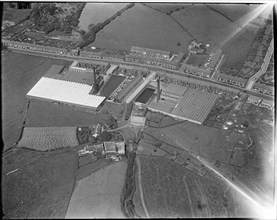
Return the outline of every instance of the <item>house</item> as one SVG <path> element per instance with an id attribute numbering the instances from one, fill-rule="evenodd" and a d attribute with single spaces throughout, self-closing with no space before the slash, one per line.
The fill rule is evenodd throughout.
<path id="1" fill-rule="evenodd" d="M 268 108 L 266 109 L 272 110 L 274 106 L 274 104 L 273 100 L 269 100 L 263 99 L 259 106 L 261 107 Z"/>
<path id="2" fill-rule="evenodd" d="M 249 96 L 246 102 L 246 103 L 250 103 L 255 105 L 258 106 L 261 100 L 259 97 L 253 96 Z"/>

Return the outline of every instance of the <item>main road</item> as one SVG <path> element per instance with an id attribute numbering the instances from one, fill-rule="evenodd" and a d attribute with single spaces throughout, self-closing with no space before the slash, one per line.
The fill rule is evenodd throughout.
<path id="1" fill-rule="evenodd" d="M 33 51 L 27 51 L 24 49 L 12 48 L 11 50 L 15 52 L 32 55 L 36 56 L 40 56 L 59 59 L 67 60 L 72 61 L 77 60 L 92 61 L 98 61 L 107 62 L 118 65 L 123 64 L 130 65 L 128 66 L 146 67 L 150 70 L 157 71 L 162 71 L 168 74 L 169 75 L 174 74 L 172 75 L 177 75 L 185 78 L 186 77 L 193 79 L 197 82 L 198 81 L 204 81 L 212 83 L 216 85 L 220 85 L 226 87 L 227 87 L 252 95 L 257 96 L 263 99 L 273 100 L 273 97 L 269 95 L 264 94 L 251 90 L 249 90 L 245 88 L 239 88 L 235 86 L 217 81 L 214 80 L 210 78 L 205 78 L 198 76 L 189 74 L 184 72 L 180 72 L 179 70 L 175 70 L 167 69 L 162 67 L 149 65 L 147 64 L 141 64 L 132 63 L 124 61 L 119 61 L 100 59 L 95 59 L 89 58 L 91 59 L 76 56 L 72 56 L 68 54 L 66 55 L 52 54 L 43 52 Z"/>

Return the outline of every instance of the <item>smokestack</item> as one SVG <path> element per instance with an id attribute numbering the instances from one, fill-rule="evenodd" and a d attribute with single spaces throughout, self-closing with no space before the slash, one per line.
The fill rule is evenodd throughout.
<path id="1" fill-rule="evenodd" d="M 161 94 L 160 87 L 160 76 L 158 76 L 157 83 L 157 94 L 156 101 L 157 103 L 160 99 L 160 92 Z"/>

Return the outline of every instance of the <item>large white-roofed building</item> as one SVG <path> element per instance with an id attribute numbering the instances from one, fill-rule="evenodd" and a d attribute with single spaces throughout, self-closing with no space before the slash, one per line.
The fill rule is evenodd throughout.
<path id="1" fill-rule="evenodd" d="M 97 110 L 106 98 L 106 97 L 89 94 L 93 87 L 87 84 L 68 81 L 46 77 L 42 77 L 35 85 L 27 94 L 27 97 L 32 98 L 43 100 L 46 100 L 58 103 L 64 103 L 70 105 L 82 107 Z"/>

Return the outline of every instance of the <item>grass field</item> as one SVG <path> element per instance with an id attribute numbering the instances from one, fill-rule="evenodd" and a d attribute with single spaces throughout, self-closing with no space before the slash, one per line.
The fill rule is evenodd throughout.
<path id="1" fill-rule="evenodd" d="M 96 114 L 88 113 L 81 111 L 74 110 L 72 107 L 64 105 L 56 105 L 49 102 L 37 100 L 31 100 L 26 122 L 26 126 L 33 127 L 38 127 L 43 126 L 48 127 L 55 127 L 87 126 L 95 124 L 104 120 L 110 116 L 107 114 L 100 114 L 102 113 Z"/>
<path id="2" fill-rule="evenodd" d="M 125 216 L 121 213 L 120 202 L 120 197 L 122 188 L 124 184 L 125 174 L 127 166 L 126 162 L 122 161 L 113 164 L 102 169 L 79 181 L 76 186 L 72 195 L 67 212 L 65 218 L 121 218 Z"/>
<path id="3" fill-rule="evenodd" d="M 47 156 L 28 150 L 17 150 L 12 153 L 10 153 L 3 158 L 2 179 L 2 197 L 3 213 L 5 218 L 19 218 L 23 219 L 32 218 L 64 218 L 74 185 L 77 168 L 77 156 L 76 152 L 69 152 L 58 154 L 54 154 Z M 15 169 L 19 169 L 16 171 L 7 175 L 7 173 Z"/>
<path id="4" fill-rule="evenodd" d="M 224 44 L 222 48 L 225 57 L 224 61 L 221 66 L 221 69 L 225 67 L 234 68 L 240 69 L 244 62 L 251 47 L 252 43 L 253 43 L 256 36 L 257 31 L 258 31 L 257 27 L 253 27 L 248 25 L 243 29 L 229 41 Z"/>
<path id="5" fill-rule="evenodd" d="M 2 132 L 5 147 L 11 146 L 19 138 L 20 130 L 23 120 L 28 99 L 24 98 L 26 94 L 45 73 L 51 65 L 56 64 L 64 65 L 69 66 L 70 62 L 68 61 L 58 60 L 15 53 L 7 51 L 2 51 L 2 78 L 2 118 L 3 134 Z M 43 107 L 41 110 L 44 111 Z"/>
<path id="6" fill-rule="evenodd" d="M 165 14 L 164 14 L 136 2 L 136 5 L 123 13 L 120 17 L 118 17 L 98 33 L 95 42 L 92 44 L 97 47 L 110 48 L 129 50 L 133 45 L 150 48 L 175 52 L 187 51 L 187 45 L 191 38 L 174 20 Z M 180 41 L 181 46 L 176 45 Z"/>
<path id="7" fill-rule="evenodd" d="M 142 185 L 144 193 L 144 198 L 150 217 L 226 217 L 245 216 L 244 210 L 234 210 L 234 201 L 238 206 L 239 203 L 233 195 L 229 186 L 214 174 L 209 172 L 205 176 L 200 177 L 189 171 L 183 167 L 177 165 L 173 162 L 164 158 L 155 157 L 139 156 L 142 167 Z M 135 201 L 139 200 L 139 194 L 135 193 Z"/>
<path id="8" fill-rule="evenodd" d="M 252 11 L 260 5 L 256 4 L 258 5 L 252 4 L 248 5 L 244 4 L 209 4 L 210 7 L 220 14 L 222 14 L 228 18 L 234 22 L 235 23 L 242 24 L 251 17 Z M 224 19 L 223 15 L 222 18 L 223 19 Z"/>
<path id="9" fill-rule="evenodd" d="M 82 12 L 79 19 L 79 22 L 78 26 L 82 29 L 86 31 L 88 31 L 89 27 L 90 24 L 95 25 L 104 21 L 113 15 L 117 12 L 125 7 L 128 3 L 87 3 Z"/>
<path id="10" fill-rule="evenodd" d="M 43 151 L 51 150 L 59 148 L 70 147 L 79 145 L 76 134 L 77 127 L 25 127 L 23 133 L 22 137 L 18 144 L 19 147 L 24 147 L 33 149 Z"/>
<path id="11" fill-rule="evenodd" d="M 220 45 L 221 42 L 237 29 L 236 26 L 229 21 L 225 19 L 223 19 L 221 15 L 209 9 L 206 5 L 196 4 L 188 8 L 175 13 L 172 16 L 188 30 L 195 38 L 211 45 L 211 47 Z"/>
<path id="12" fill-rule="evenodd" d="M 151 7 L 152 8 L 157 9 L 157 10 L 162 12 L 165 13 L 170 14 L 175 12 L 173 11 L 177 11 L 185 8 L 190 6 L 190 4 L 167 4 L 151 3 L 147 3 L 146 5 Z"/>

